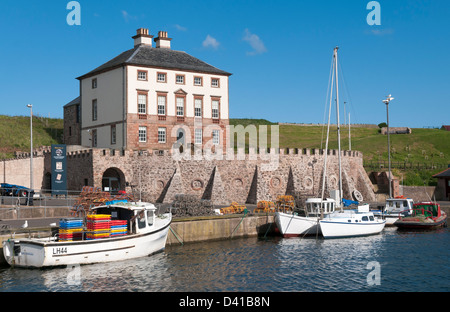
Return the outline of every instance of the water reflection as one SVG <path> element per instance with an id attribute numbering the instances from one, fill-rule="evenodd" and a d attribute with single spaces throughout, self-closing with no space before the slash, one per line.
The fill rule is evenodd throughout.
<path id="1" fill-rule="evenodd" d="M 450 291 L 448 262 L 449 254 L 449 230 L 416 233 L 399 232 L 394 228 L 386 228 L 381 234 L 367 237 L 329 240 L 310 238 L 297 238 L 285 239 L 278 237 L 264 239 L 250 238 L 167 247 L 164 252 L 148 257 L 126 261 L 80 266 L 77 271 L 72 268 L 58 268 L 38 270 L 14 269 L 8 268 L 0 270 L 0 291 L 72 291 L 91 292 L 116 291 L 185 292 L 227 291 L 231 292 L 314 291 Z M 381 285 L 368 285 L 367 277 L 371 270 L 366 267 L 371 262 L 379 263 L 380 268 Z"/>

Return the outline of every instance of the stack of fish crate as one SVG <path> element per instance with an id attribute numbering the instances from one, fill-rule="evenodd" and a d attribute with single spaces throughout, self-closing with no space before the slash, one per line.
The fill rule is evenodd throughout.
<path id="1" fill-rule="evenodd" d="M 94 239 L 109 238 L 111 233 L 111 216 L 104 214 L 98 214 L 94 215 L 87 215 L 87 233 L 86 238 L 90 240 Z"/>
<path id="2" fill-rule="evenodd" d="M 67 241 L 82 240 L 83 238 L 83 221 L 82 219 L 74 218 L 67 218 L 63 219 L 60 219 L 59 224 L 59 241 Z"/>
<path id="3" fill-rule="evenodd" d="M 111 237 L 113 237 L 122 236 L 127 234 L 127 221 L 125 220 L 112 220 L 111 223 Z"/>

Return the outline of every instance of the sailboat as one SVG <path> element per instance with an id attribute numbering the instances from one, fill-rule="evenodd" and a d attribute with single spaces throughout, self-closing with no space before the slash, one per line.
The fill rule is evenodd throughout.
<path id="1" fill-rule="evenodd" d="M 322 192 L 321 197 L 311 198 L 306 199 L 305 209 L 299 212 L 284 212 L 278 211 L 275 215 L 275 222 L 280 233 L 284 237 L 292 237 L 321 234 L 319 223 L 320 218 L 331 213 L 335 212 L 341 203 L 339 190 L 332 190 L 330 198 L 325 198 L 325 183 L 327 176 L 327 166 L 328 144 L 331 112 L 332 96 L 330 96 L 328 119 L 327 137 L 324 155 L 324 166 L 322 182 Z M 334 79 L 334 75 L 331 75 L 331 90 L 333 90 Z M 332 69 L 337 71 L 335 59 L 333 60 Z"/>
<path id="2" fill-rule="evenodd" d="M 385 227 L 386 221 L 380 218 L 376 218 L 369 208 L 369 204 L 359 205 L 357 209 L 347 210 L 342 209 L 342 180 L 341 159 L 340 136 L 339 103 L 338 72 L 338 47 L 335 47 L 333 56 L 335 69 L 336 83 L 336 112 L 337 120 L 338 142 L 339 168 L 339 205 L 341 209 L 326 215 L 318 221 L 320 226 L 321 235 L 325 238 L 335 238 L 361 236 L 376 234 L 380 233 Z"/>

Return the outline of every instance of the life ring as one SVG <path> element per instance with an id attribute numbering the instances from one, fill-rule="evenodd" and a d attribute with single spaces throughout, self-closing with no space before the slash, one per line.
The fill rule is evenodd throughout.
<path id="1" fill-rule="evenodd" d="M 354 197 L 356 201 L 360 202 L 363 201 L 363 197 L 361 193 L 357 190 L 354 190 L 353 193 L 353 197 Z"/>

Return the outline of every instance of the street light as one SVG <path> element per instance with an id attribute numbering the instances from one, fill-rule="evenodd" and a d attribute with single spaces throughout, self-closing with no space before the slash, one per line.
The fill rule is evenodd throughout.
<path id="1" fill-rule="evenodd" d="M 390 150 L 390 140 L 389 121 L 389 113 L 388 108 L 390 101 L 394 100 L 390 93 L 385 100 L 382 101 L 386 104 L 387 116 L 387 126 L 388 146 L 388 155 L 389 175 L 389 197 L 392 198 L 392 186 L 391 169 Z"/>
<path id="2" fill-rule="evenodd" d="M 33 140 L 32 121 L 33 114 L 32 111 L 32 104 L 27 104 L 27 107 L 30 108 L 30 190 L 33 190 Z"/>

